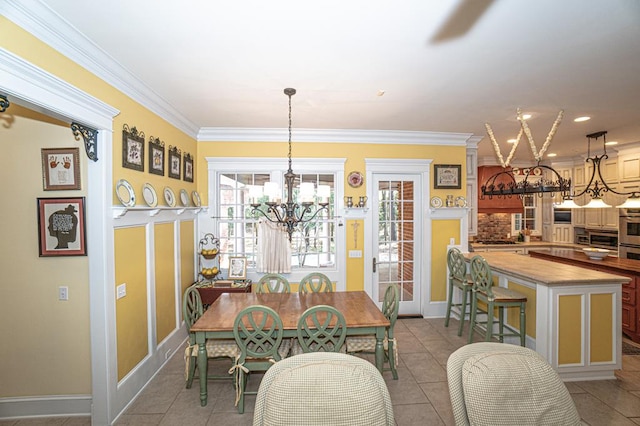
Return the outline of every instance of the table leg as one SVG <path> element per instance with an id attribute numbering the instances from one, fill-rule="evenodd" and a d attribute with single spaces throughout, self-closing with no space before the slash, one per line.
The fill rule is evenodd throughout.
<path id="1" fill-rule="evenodd" d="M 207 378 L 208 372 L 207 370 L 208 366 L 206 348 L 205 339 L 198 339 L 196 333 L 196 341 L 201 340 L 203 341 L 198 343 L 198 366 L 200 386 L 200 394 L 201 406 L 207 406 Z"/>
<path id="2" fill-rule="evenodd" d="M 385 327 L 376 327 L 376 335 L 375 358 L 375 363 L 377 368 L 381 374 L 383 373 L 384 359 L 384 350 L 383 343 L 385 335 Z"/>

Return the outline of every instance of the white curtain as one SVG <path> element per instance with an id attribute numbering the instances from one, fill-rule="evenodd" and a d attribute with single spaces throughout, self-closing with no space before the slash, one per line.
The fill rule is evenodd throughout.
<path id="1" fill-rule="evenodd" d="M 257 268 L 258 273 L 291 273 L 291 248 L 288 238 L 288 234 L 283 226 L 270 222 L 265 219 L 261 219 L 258 224 Z"/>

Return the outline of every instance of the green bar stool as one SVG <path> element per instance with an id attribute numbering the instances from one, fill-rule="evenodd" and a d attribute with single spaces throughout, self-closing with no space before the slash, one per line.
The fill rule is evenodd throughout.
<path id="1" fill-rule="evenodd" d="M 477 255 L 472 258 L 470 264 L 471 274 L 474 283 L 473 287 L 472 296 L 470 325 L 468 343 L 471 343 L 474 329 L 477 325 L 479 330 L 482 330 L 482 324 L 486 325 L 485 332 L 485 341 L 490 341 L 493 336 L 493 319 L 494 308 L 498 309 L 499 330 L 496 335 L 502 344 L 505 336 L 520 336 L 520 345 L 524 347 L 526 343 L 526 316 L 525 311 L 527 299 L 526 295 L 503 287 L 493 286 L 493 278 L 491 270 L 485 259 L 481 256 Z M 520 324 L 519 330 L 509 327 L 505 333 L 504 316 L 504 308 L 519 308 Z M 479 300 L 487 304 L 487 322 L 481 322 L 476 320 Z"/>
<path id="2" fill-rule="evenodd" d="M 471 292 L 473 287 L 473 280 L 467 273 L 466 261 L 463 255 L 459 249 L 452 247 L 447 254 L 447 262 L 449 271 L 448 282 L 448 289 L 447 308 L 445 320 L 445 327 L 448 327 L 452 310 L 459 319 L 458 336 L 461 336 L 465 319 L 467 312 L 468 300 L 468 296 Z M 461 291 L 461 303 L 453 303 L 453 295 L 455 287 Z"/>

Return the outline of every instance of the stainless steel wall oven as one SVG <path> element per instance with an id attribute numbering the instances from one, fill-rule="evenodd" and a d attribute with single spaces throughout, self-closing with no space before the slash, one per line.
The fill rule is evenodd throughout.
<path id="1" fill-rule="evenodd" d="M 620 258 L 640 260 L 640 209 L 621 209 L 619 219 L 619 239 L 620 237 L 619 254 Z"/>

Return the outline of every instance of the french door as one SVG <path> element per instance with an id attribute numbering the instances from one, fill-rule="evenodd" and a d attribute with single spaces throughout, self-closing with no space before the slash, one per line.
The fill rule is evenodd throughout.
<path id="1" fill-rule="evenodd" d="M 401 298 L 399 313 L 404 314 L 421 314 L 421 286 L 421 249 L 422 245 L 420 211 L 421 202 L 415 198 L 421 195 L 420 174 L 399 174 L 374 173 L 373 178 L 372 205 L 372 257 L 372 298 L 378 302 L 382 302 L 386 288 L 393 284 L 399 285 Z"/>

